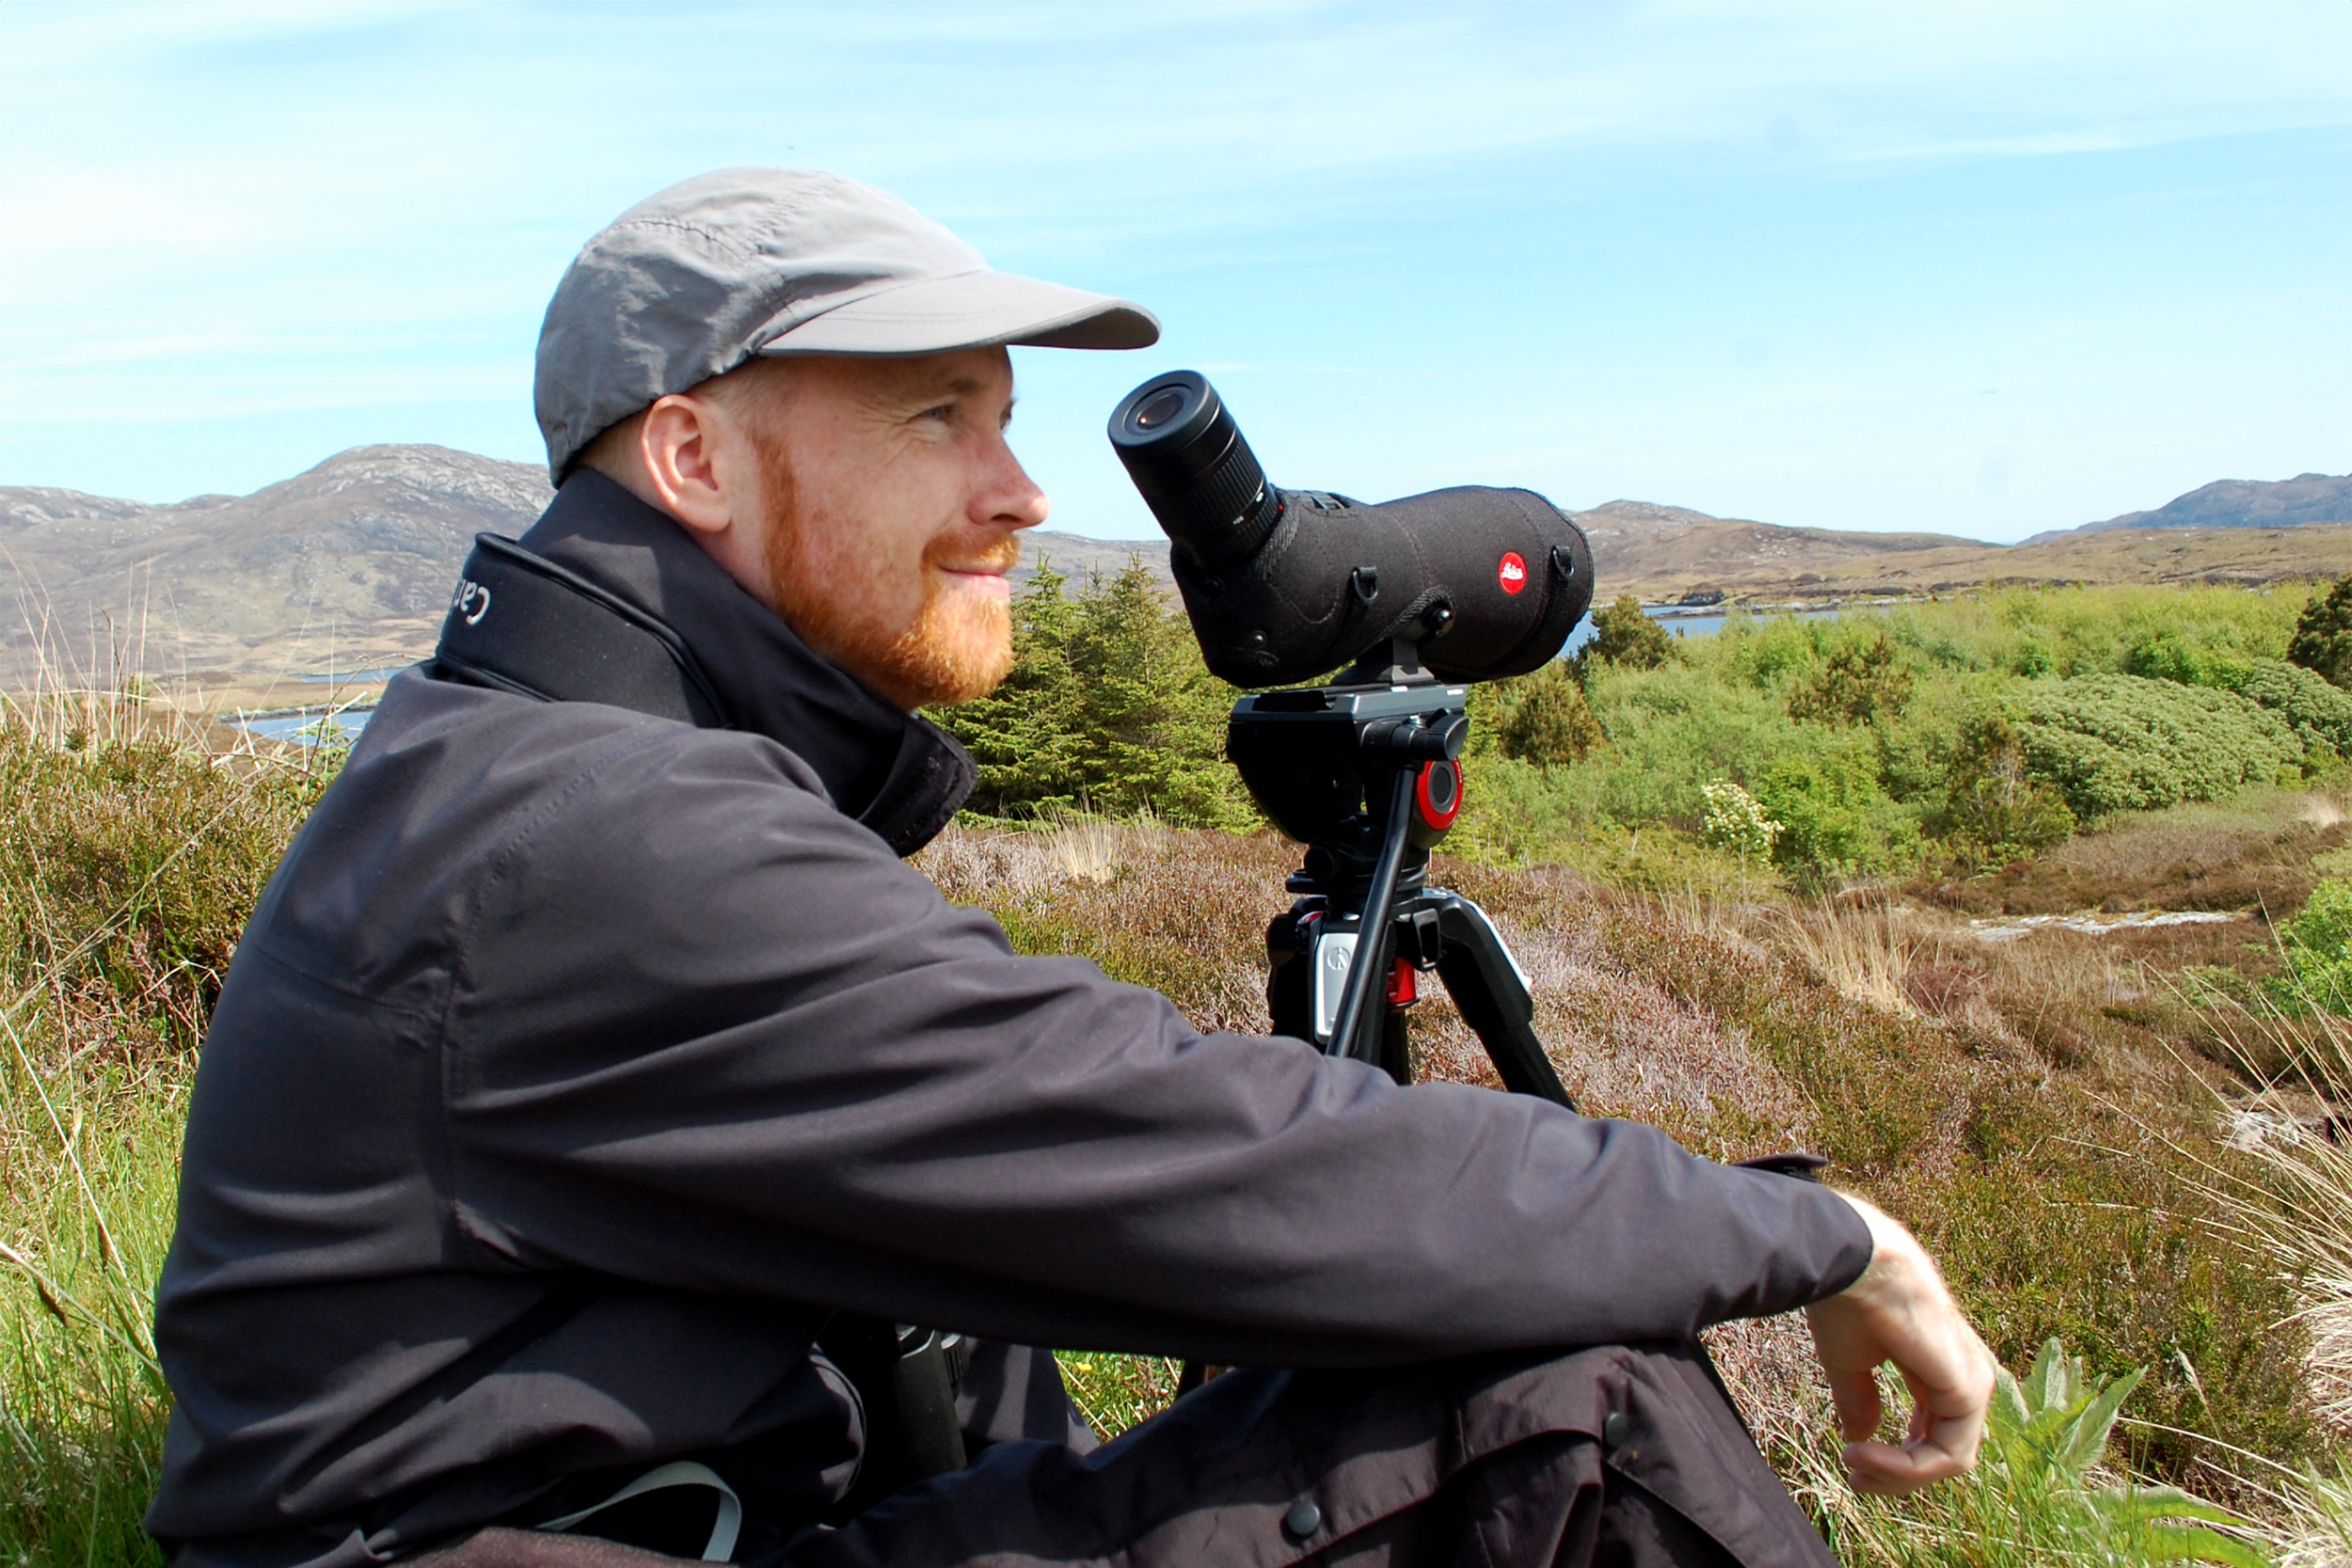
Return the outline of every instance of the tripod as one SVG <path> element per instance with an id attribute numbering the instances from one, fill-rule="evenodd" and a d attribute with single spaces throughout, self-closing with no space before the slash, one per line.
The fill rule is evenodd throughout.
<path id="1" fill-rule="evenodd" d="M 1533 1028 L 1534 1003 L 1526 978 L 1485 913 L 1470 899 L 1426 882 L 1430 852 L 1453 825 L 1463 799 L 1458 757 L 1468 736 L 1467 687 L 1445 685 L 1422 667 L 1414 644 L 1398 639 L 1384 653 L 1367 656 L 1333 685 L 1270 691 L 1240 700 L 1229 720 L 1228 752 L 1257 800 L 1285 834 L 1308 846 L 1302 867 L 1285 881 L 1295 901 L 1268 926 L 1268 1000 L 1274 1033 L 1314 1042 L 1328 1055 L 1353 1057 L 1382 1068 L 1400 1085 L 1412 1082 L 1406 1010 L 1419 999 L 1420 976 L 1433 970 L 1485 1048 L 1506 1089 L 1575 1109 Z M 1206 1368 L 1187 1360 L 1177 1384 L 1179 1396 L 1205 1381 Z"/>
<path id="2" fill-rule="evenodd" d="M 1362 661 L 1331 686 L 1267 692 L 1237 703 L 1229 725 L 1229 753 L 1279 828 L 1308 846 L 1303 866 L 1285 884 L 1298 898 L 1268 927 L 1269 1004 L 1275 1031 L 1381 1067 L 1401 1085 L 1411 1081 L 1406 1010 L 1419 999 L 1419 975 L 1434 971 L 1484 1046 L 1505 1087 L 1574 1109 L 1533 1027 L 1534 1002 L 1524 975 L 1483 911 L 1470 899 L 1427 883 L 1428 856 L 1456 818 L 1462 798 L 1458 755 L 1468 736 L 1467 688 L 1444 686 L 1421 667 L 1412 644 L 1399 640 L 1384 658 Z"/>

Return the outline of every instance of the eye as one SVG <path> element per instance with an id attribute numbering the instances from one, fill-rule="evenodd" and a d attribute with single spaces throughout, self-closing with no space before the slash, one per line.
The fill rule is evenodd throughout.
<path id="1" fill-rule="evenodd" d="M 918 418 L 945 422 L 952 422 L 956 413 L 956 404 L 952 403 L 944 403 L 922 411 Z"/>

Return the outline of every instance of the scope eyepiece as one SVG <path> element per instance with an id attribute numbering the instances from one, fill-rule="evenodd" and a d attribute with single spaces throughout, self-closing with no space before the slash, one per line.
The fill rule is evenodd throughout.
<path id="1" fill-rule="evenodd" d="M 1135 484 L 1177 549 L 1203 567 L 1221 567 L 1250 557 L 1262 546 L 1279 519 L 1282 502 L 1214 388 L 1199 372 L 1180 370 L 1147 381 L 1120 403 L 1109 420 L 1108 437 Z"/>

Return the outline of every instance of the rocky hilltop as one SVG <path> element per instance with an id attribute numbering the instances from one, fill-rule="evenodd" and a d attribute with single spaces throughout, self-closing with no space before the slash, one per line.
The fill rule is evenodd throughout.
<path id="1" fill-rule="evenodd" d="M 551 495 L 542 469 L 432 446 L 381 446 L 351 449 L 293 478 L 245 497 L 206 496 L 158 507 L 54 489 L 0 486 L 0 585 L 16 614 L 5 644 L 7 675 L 18 685 L 41 668 L 77 679 L 132 667 L 148 675 L 215 678 L 249 672 L 349 671 L 410 661 L 430 646 L 457 570 L 476 531 L 521 532 Z"/>
<path id="2" fill-rule="evenodd" d="M 114 679 L 129 673 L 244 693 L 306 676 L 375 670 L 412 662 L 431 650 L 448 594 L 475 532 L 521 533 L 550 499 L 542 469 L 427 445 L 355 448 L 248 497 L 205 496 L 160 506 L 44 488 L 0 486 L 0 686 Z M 2274 484 L 2222 481 L 2159 507 L 2008 547 L 1929 532 L 1846 532 L 1771 524 L 1625 499 L 1573 515 L 1591 537 L 1604 594 L 1629 591 L 1649 601 L 1724 598 L 1764 603 L 1843 595 L 1947 592 L 1989 582 L 2230 581 L 2254 584 L 2352 571 L 2350 479 L 2310 474 Z M 1041 559 L 1071 578 L 1113 575 L 1135 558 L 1169 582 L 1164 541 L 1104 541 L 1041 531 L 1027 536 L 1021 578 Z M 278 690 L 272 701 L 300 698 L 300 689 Z"/>
<path id="3" fill-rule="evenodd" d="M 2352 523 L 2352 475 L 2335 476 L 2309 472 L 2280 482 L 2224 480 L 2201 486 L 2151 511 L 2130 513 L 2069 531 L 2056 531 L 2033 536 L 2022 543 L 2030 546 L 2077 534 L 2137 529 L 2213 528 L 2274 528 Z"/>

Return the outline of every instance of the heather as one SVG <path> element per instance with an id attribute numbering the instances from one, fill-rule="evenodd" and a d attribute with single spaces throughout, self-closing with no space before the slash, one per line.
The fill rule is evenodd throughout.
<path id="1" fill-rule="evenodd" d="M 1471 801 L 1437 873 L 1487 908 L 1530 974 L 1554 1065 L 1589 1112 L 1645 1119 L 1720 1158 L 1805 1148 L 1926 1234 L 2013 1379 L 1979 1476 L 1909 1503 L 1862 1499 L 1845 1488 L 1801 1326 L 1788 1319 L 1718 1330 L 1713 1348 L 1770 1455 L 1850 1563 L 2344 1560 L 2352 1208 L 2343 1154 L 2352 1068 L 2337 1006 L 2352 970 L 2352 832 L 2341 767 L 2347 697 L 2290 653 L 2305 595 L 2197 590 L 2017 593 L 1812 622 L 1752 616 L 1712 640 L 1675 639 L 1614 613 L 1608 641 L 1576 663 L 1477 689 Z M 152 1481 L 166 1403 L 145 1327 L 170 1219 L 179 1128 L 202 1023 L 261 886 L 332 769 L 331 756 L 225 745 L 137 700 L 53 696 L 0 707 L 0 1563 L 152 1562 L 136 1520 Z M 1023 685 L 952 716 L 982 762 L 981 807 L 920 858 L 950 898 L 993 911 L 1023 952 L 1080 954 L 1169 996 L 1204 1028 L 1263 1026 L 1263 932 L 1298 850 L 1260 829 L 1216 752 L 1227 692 L 1201 679 L 1179 619 L 1117 579 L 1034 588 L 1025 605 Z M 1171 1364 L 1094 1354 L 1064 1359 L 1083 1405 L 1106 1433 L 1145 1418 L 1173 1395 Z M 1414 1014 L 1422 1075 L 1491 1084 L 1482 1053 L 1440 993 Z"/>

